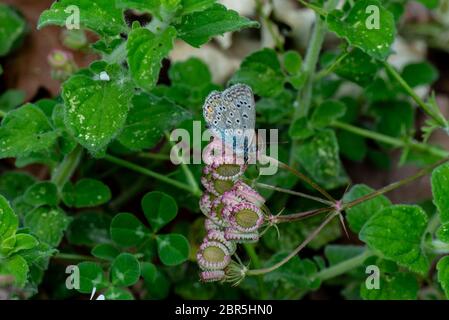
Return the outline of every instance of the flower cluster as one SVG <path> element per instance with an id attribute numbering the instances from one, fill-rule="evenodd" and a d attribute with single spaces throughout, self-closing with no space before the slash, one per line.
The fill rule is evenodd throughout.
<path id="1" fill-rule="evenodd" d="M 200 276 L 203 281 L 219 281 L 224 279 L 226 275 L 225 270 L 231 262 L 231 257 L 235 252 L 237 243 L 250 242 L 256 242 L 259 238 L 259 230 L 265 219 L 263 208 L 265 200 L 261 195 L 240 179 L 246 170 L 246 164 L 239 160 L 237 156 L 228 150 L 220 140 L 215 139 L 206 147 L 204 159 L 206 163 L 201 181 L 206 190 L 200 200 L 200 208 L 206 217 L 205 226 L 207 233 L 197 255 L 198 264 L 203 271 Z"/>

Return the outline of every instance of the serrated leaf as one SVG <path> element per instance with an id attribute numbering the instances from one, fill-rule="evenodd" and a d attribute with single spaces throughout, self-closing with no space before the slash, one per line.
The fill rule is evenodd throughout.
<path id="1" fill-rule="evenodd" d="M 358 233 L 369 219 L 371 217 L 381 210 L 392 205 L 391 201 L 383 195 L 380 195 L 376 197 L 367 201 L 365 201 L 346 210 L 346 218 L 352 231 Z M 358 184 L 353 186 L 350 191 L 343 197 L 344 203 L 348 203 L 376 191 L 368 186 L 362 184 Z"/>
<path id="2" fill-rule="evenodd" d="M 120 252 L 117 248 L 110 244 L 105 243 L 103 244 L 99 244 L 94 247 L 91 251 L 91 254 L 95 257 L 102 259 L 111 261 L 115 259 L 120 253 Z"/>
<path id="3" fill-rule="evenodd" d="M 118 8 L 127 9 L 135 9 L 139 11 L 145 12 L 156 13 L 158 8 L 160 4 L 160 0 L 116 0 L 116 5 Z"/>
<path id="4" fill-rule="evenodd" d="M 350 45 L 357 47 L 375 59 L 384 60 L 392 52 L 390 48 L 394 40 L 396 31 L 395 22 L 393 14 L 384 8 L 378 0 L 361 0 L 356 2 L 345 17 L 342 11 L 338 10 L 334 10 L 328 14 L 326 19 L 329 29 L 337 34 L 338 36 L 346 39 Z"/>
<path id="5" fill-rule="evenodd" d="M 182 14 L 184 15 L 199 11 L 203 11 L 207 9 L 213 5 L 218 1 L 215 0 L 183 0 L 181 1 L 182 5 Z"/>
<path id="6" fill-rule="evenodd" d="M 380 277 L 379 289 L 368 289 L 364 281 L 361 285 L 360 293 L 362 298 L 366 300 L 416 300 L 417 298 L 419 287 L 418 282 L 415 275 L 408 273 L 396 273 L 392 274 L 381 274 Z"/>
<path id="7" fill-rule="evenodd" d="M 436 267 L 438 274 L 438 280 L 446 295 L 447 299 L 449 299 L 449 256 L 445 256 L 439 260 Z"/>
<path id="8" fill-rule="evenodd" d="M 109 229 L 111 222 L 111 218 L 106 214 L 98 212 L 91 212 L 85 211 L 75 216 L 70 224 L 67 234 L 67 237 L 70 243 L 76 245 L 83 245 L 92 246 L 101 243 L 110 242 L 109 233 Z"/>
<path id="9" fill-rule="evenodd" d="M 395 205 L 383 209 L 371 217 L 363 227 L 358 237 L 370 247 L 378 251 L 386 258 L 396 262 L 400 265 L 409 268 L 410 270 L 424 275 L 428 272 L 429 266 L 429 261 L 422 247 L 422 241 L 428 222 L 427 216 L 423 210 L 418 206 L 404 205 Z"/>
<path id="10" fill-rule="evenodd" d="M 91 262 L 82 262 L 78 264 L 80 275 L 80 287 L 78 290 L 79 292 L 88 294 L 92 293 L 93 288 L 95 287 L 97 291 L 101 290 L 107 286 L 107 281 L 103 273 L 102 268 L 98 264 Z"/>
<path id="11" fill-rule="evenodd" d="M 120 66 L 116 65 L 108 65 L 103 62 L 97 62 L 91 66 L 90 70 L 84 74 L 78 74 L 73 76 L 63 84 L 63 90 L 62 94 L 65 104 L 65 123 L 78 142 L 84 147 L 94 153 L 101 152 L 123 127 L 125 123 L 131 100 L 133 93 L 133 89 L 129 81 L 124 77 Z"/>
<path id="12" fill-rule="evenodd" d="M 64 203 L 68 206 L 77 208 L 90 207 L 94 207 L 98 206 L 107 202 L 111 199 L 111 192 L 108 186 L 102 182 L 94 179 L 85 178 L 80 180 L 74 185 L 69 182 L 64 186 L 62 195 Z"/>
<path id="13" fill-rule="evenodd" d="M 14 10 L 9 6 L 5 4 L 0 4 L 0 57 L 4 56 L 9 53 L 16 43 L 21 37 L 24 33 L 26 29 L 26 23 L 24 19 Z"/>
<path id="14" fill-rule="evenodd" d="M 383 134 L 395 137 L 401 137 L 405 134 L 410 134 L 414 127 L 415 110 L 413 108 L 411 104 L 406 101 L 396 100 L 388 100 L 390 101 L 376 102 L 370 108 L 377 118 L 377 122 L 375 128 L 377 131 Z"/>
<path id="15" fill-rule="evenodd" d="M 449 222 L 449 168 L 449 162 L 440 166 L 433 171 L 432 174 L 431 180 L 433 197 L 433 201 L 438 210 L 440 217 L 441 222 L 445 223 Z"/>
<path id="16" fill-rule="evenodd" d="M 9 256 L 22 251 L 24 250 L 28 250 L 34 248 L 38 246 L 39 242 L 36 238 L 31 235 L 22 233 L 11 236 L 10 238 L 6 239 L 2 242 L 0 242 L 0 246 L 2 250 L 4 255 Z M 12 237 L 14 241 L 11 242 L 12 246 L 8 248 L 4 247 L 5 242 L 10 242 L 7 240 L 11 239 Z M 3 250 L 8 249 L 5 251 Z"/>
<path id="17" fill-rule="evenodd" d="M 63 27 L 68 23 L 73 25 L 76 21 L 76 16 L 79 12 L 79 18 L 80 26 L 93 31 L 103 36 L 116 36 L 127 29 L 121 9 L 115 7 L 110 0 L 98 0 L 94 1 L 86 0 L 80 0 L 75 2 L 71 0 L 63 0 L 56 2 L 54 2 L 50 9 L 44 11 L 40 17 L 37 25 L 38 29 L 51 25 L 57 25 Z"/>
<path id="18" fill-rule="evenodd" d="M 246 57 L 239 68 L 230 81 L 232 84 L 241 83 L 249 85 L 257 95 L 264 97 L 271 97 L 280 94 L 284 88 L 285 77 L 282 71 L 281 66 L 276 53 L 274 50 L 267 48 L 254 53 Z"/>
<path id="19" fill-rule="evenodd" d="M 146 28 L 141 28 L 133 29 L 129 35 L 127 45 L 127 56 L 131 75 L 138 86 L 143 89 L 149 91 L 155 86 L 158 80 L 160 70 L 162 66 L 162 61 L 168 54 L 173 47 L 173 43 L 176 36 L 176 31 L 173 27 L 169 27 L 159 34 L 155 34 Z"/>
<path id="20" fill-rule="evenodd" d="M 381 65 L 374 59 L 359 49 L 355 48 L 338 64 L 334 71 L 339 76 L 343 78 L 354 82 L 362 86 L 366 86 L 372 82 L 378 71 Z"/>
<path id="21" fill-rule="evenodd" d="M 138 261 L 132 254 L 126 253 L 122 253 L 114 260 L 111 266 L 111 272 L 110 270 L 112 284 L 116 286 L 121 286 L 125 287 L 130 286 L 134 284 L 139 280 L 140 276 L 140 265 Z"/>
<path id="22" fill-rule="evenodd" d="M 0 261 L 0 275 L 9 275 L 14 277 L 14 283 L 19 287 L 23 287 L 26 282 L 29 270 L 28 264 L 24 258 L 19 255 L 15 255 L 11 257 Z"/>
<path id="23" fill-rule="evenodd" d="M 141 203 L 145 216 L 150 224 L 154 232 L 157 232 L 176 217 L 178 209 L 176 202 L 172 197 L 164 193 L 155 191 L 148 193 L 143 197 Z"/>
<path id="24" fill-rule="evenodd" d="M 124 128 L 118 138 L 119 142 L 130 150 L 139 150 L 154 147 L 161 139 L 164 135 L 164 132 L 172 129 L 185 120 L 189 119 L 193 116 L 187 111 L 166 98 L 161 98 L 151 95 L 142 94 L 133 97 L 133 107 L 130 111 Z"/>
<path id="25" fill-rule="evenodd" d="M 19 225 L 19 221 L 17 216 L 12 209 L 6 198 L 0 195 L 0 241 L 5 239 L 15 234 L 17 229 Z"/>
<path id="26" fill-rule="evenodd" d="M 32 234 L 36 235 L 40 241 L 44 242 L 54 247 L 57 247 L 62 239 L 64 231 L 66 230 L 71 220 L 60 208 L 42 207 L 38 207 L 30 212 L 25 216 L 24 225 L 30 230 Z"/>
<path id="27" fill-rule="evenodd" d="M 345 184 L 348 182 L 348 178 L 344 170 L 339 157 L 339 150 L 338 145 L 334 131 L 330 130 L 323 130 L 310 139 L 305 141 L 297 147 L 295 154 L 296 158 L 302 167 L 310 177 L 323 187 L 328 189 L 332 189 Z"/>
<path id="28" fill-rule="evenodd" d="M 45 181 L 43 182 L 39 182 L 33 185 L 27 189 L 24 195 L 24 201 L 31 205 L 36 206 L 40 206 L 44 205 L 55 206 L 58 204 L 58 193 L 56 185 L 51 182 Z"/>
<path id="29" fill-rule="evenodd" d="M 53 129 L 44 113 L 37 107 L 31 104 L 26 104 L 20 108 L 7 113 L 3 120 L 0 129 L 0 158 L 15 157 L 28 154 L 50 148 L 56 140 L 57 134 Z"/>
<path id="30" fill-rule="evenodd" d="M 125 247 L 129 247 L 134 246 L 140 243 L 149 232 L 147 228 L 133 215 L 129 213 L 120 213 L 114 217 L 111 223 L 110 231 L 112 239 L 118 244 Z"/>
<path id="31" fill-rule="evenodd" d="M 311 122 L 312 126 L 319 128 L 325 127 L 329 125 L 334 121 L 344 116 L 345 112 L 346 112 L 346 108 L 344 104 L 338 101 L 334 100 L 327 100 L 320 104 L 314 111 L 311 118 Z"/>
<path id="32" fill-rule="evenodd" d="M 169 234 L 165 235 L 158 235 L 156 239 L 157 241 L 158 254 L 160 259 L 162 263 L 168 266 L 173 266 L 178 265 L 186 261 L 189 255 L 189 244 L 187 239 L 183 236 L 179 234 Z"/>
<path id="33" fill-rule="evenodd" d="M 214 4 L 205 10 L 184 15 L 179 23 L 175 26 L 178 32 L 179 37 L 186 42 L 195 47 L 199 47 L 209 41 L 214 36 L 222 35 L 227 32 L 237 31 L 244 28 L 257 27 L 259 24 L 244 17 L 239 16 L 239 14 L 233 10 L 229 10 L 224 6 L 220 4 Z"/>

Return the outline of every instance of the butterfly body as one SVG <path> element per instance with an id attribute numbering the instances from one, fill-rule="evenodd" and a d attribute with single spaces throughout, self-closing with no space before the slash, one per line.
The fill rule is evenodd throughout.
<path id="1" fill-rule="evenodd" d="M 203 114 L 207 125 L 214 137 L 221 140 L 239 156 L 243 155 L 246 159 L 249 154 L 256 152 L 255 119 L 255 105 L 254 96 L 250 87 L 243 84 L 236 84 L 222 92 L 215 91 L 211 92 L 207 98 L 203 107 Z"/>

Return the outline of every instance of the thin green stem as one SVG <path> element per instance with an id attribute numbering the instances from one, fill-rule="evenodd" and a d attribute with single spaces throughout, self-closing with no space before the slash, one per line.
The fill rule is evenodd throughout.
<path id="1" fill-rule="evenodd" d="M 443 127 L 447 127 L 447 121 L 443 118 L 437 114 L 435 114 L 433 110 L 423 101 L 407 83 L 397 71 L 395 68 L 385 61 L 383 64 L 388 73 L 394 78 L 407 93 L 423 110 L 427 115 L 435 120 L 439 124 Z"/>
<path id="2" fill-rule="evenodd" d="M 254 248 L 253 244 L 244 243 L 246 244 L 243 244 L 245 250 L 251 260 L 252 264 L 253 264 L 254 268 L 259 269 L 262 265 L 260 260 Z M 268 294 L 266 291 L 265 285 L 262 277 L 257 277 L 259 288 L 261 293 L 261 297 L 262 299 L 266 299 L 268 298 Z"/>
<path id="3" fill-rule="evenodd" d="M 275 32 L 274 26 L 272 22 L 269 17 L 264 12 L 263 8 L 263 4 L 261 0 L 256 0 L 256 9 L 257 13 L 261 18 L 265 24 L 275 44 L 276 49 L 280 52 L 283 52 L 283 48 L 284 42 L 283 44 L 283 39 L 279 37 L 279 34 Z"/>
<path id="4" fill-rule="evenodd" d="M 294 191 L 292 190 L 281 188 L 274 186 L 262 183 L 256 182 L 254 186 L 265 189 L 272 190 L 297 196 L 308 199 L 328 205 L 333 205 L 333 202 L 317 197 L 303 193 Z"/>
<path id="5" fill-rule="evenodd" d="M 345 52 L 339 56 L 332 64 L 332 65 L 327 68 L 322 70 L 316 74 L 315 79 L 315 80 L 319 80 L 327 76 L 334 71 L 337 66 L 348 56 L 350 52 Z"/>
<path id="6" fill-rule="evenodd" d="M 298 2 L 305 6 L 305 7 L 310 9 L 314 11 L 321 16 L 325 17 L 327 16 L 327 12 L 321 8 L 312 4 L 309 3 L 303 0 L 298 0 Z"/>
<path id="7" fill-rule="evenodd" d="M 160 160 L 167 161 L 165 160 L 170 160 L 170 158 L 168 155 L 156 153 L 145 152 L 141 152 L 137 154 L 138 156 L 138 157 L 147 159 Z"/>
<path id="8" fill-rule="evenodd" d="M 73 151 L 67 155 L 64 159 L 53 172 L 52 179 L 53 184 L 54 182 L 60 191 L 69 180 L 72 176 L 78 165 L 82 156 L 83 150 L 82 145 L 77 145 Z"/>
<path id="9" fill-rule="evenodd" d="M 185 176 L 186 176 L 188 184 L 189 184 L 192 190 L 192 193 L 195 194 L 201 195 L 201 190 L 192 172 L 188 166 L 183 160 L 179 158 L 178 153 L 179 155 L 179 149 L 177 145 L 175 145 L 171 140 L 170 142 L 170 137 L 168 133 L 166 133 L 166 137 L 173 149 L 173 151 L 171 154 L 175 155 L 175 156 L 180 164 Z"/>
<path id="10" fill-rule="evenodd" d="M 361 128 L 343 122 L 335 121 L 332 125 L 333 127 L 341 129 L 363 137 L 385 143 L 395 147 L 402 148 L 409 147 L 417 151 L 427 153 L 438 157 L 445 158 L 449 156 L 449 152 L 431 145 L 426 144 L 418 142 L 414 140 L 405 141 L 400 139 L 389 136 Z"/>
<path id="11" fill-rule="evenodd" d="M 108 161 L 142 174 L 143 174 L 156 179 L 160 181 L 171 185 L 183 190 L 187 191 L 197 197 L 201 197 L 201 191 L 195 193 L 189 185 L 183 183 L 173 179 L 169 178 L 166 176 L 155 172 L 138 165 L 111 155 L 107 155 L 103 158 Z"/>
<path id="12" fill-rule="evenodd" d="M 302 212 L 285 215 L 282 215 L 275 217 L 273 223 L 282 223 L 296 221 L 302 220 L 314 216 L 324 213 L 328 213 L 336 209 L 333 207 L 325 207 L 327 208 L 322 208 L 310 210 Z"/>
<path id="13" fill-rule="evenodd" d="M 286 257 L 277 263 L 269 267 L 260 269 L 256 269 L 248 270 L 246 274 L 250 276 L 259 275 L 265 274 L 273 271 L 279 268 L 285 264 L 289 261 L 294 257 L 318 235 L 327 224 L 331 222 L 333 218 L 337 216 L 340 213 L 336 212 L 331 214 L 321 223 L 319 227 L 314 230 L 305 240 Z"/>
<path id="14" fill-rule="evenodd" d="M 80 261 L 84 260 L 93 261 L 97 261 L 97 259 L 95 257 L 77 254 L 63 253 L 59 253 L 52 257 L 56 259 L 67 260 L 80 260 Z"/>
<path id="15" fill-rule="evenodd" d="M 311 278 L 315 279 L 319 279 L 323 281 L 336 277 L 362 265 L 366 259 L 374 255 L 374 253 L 368 249 L 365 249 L 365 251 L 358 255 L 354 257 L 339 263 L 335 265 L 320 271 L 311 277 Z"/>
<path id="16" fill-rule="evenodd" d="M 108 55 L 104 56 L 103 59 L 104 60 L 110 64 L 116 63 L 119 64 L 126 60 L 127 55 L 127 51 L 126 46 L 127 42 L 125 41 L 122 43 Z"/>

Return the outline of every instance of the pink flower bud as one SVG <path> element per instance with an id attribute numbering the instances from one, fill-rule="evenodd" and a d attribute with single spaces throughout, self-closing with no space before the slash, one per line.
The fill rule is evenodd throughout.
<path id="1" fill-rule="evenodd" d="M 224 279 L 225 277 L 225 272 L 222 270 L 207 270 L 209 271 L 204 271 L 200 273 L 200 280 L 204 282 L 211 282 L 220 281 Z"/>
<path id="2" fill-rule="evenodd" d="M 257 232 L 251 232 L 247 233 L 241 232 L 232 227 L 230 228 L 226 228 L 225 231 L 225 238 L 230 241 L 234 241 L 238 243 L 250 243 L 257 242 L 259 239 L 259 233 Z"/>
<path id="3" fill-rule="evenodd" d="M 217 241 L 223 244 L 228 248 L 230 255 L 234 254 L 236 250 L 236 245 L 233 243 L 225 239 L 224 232 L 217 230 L 212 230 L 208 232 L 207 236 L 206 236 L 209 241 Z"/>
<path id="4" fill-rule="evenodd" d="M 238 232 L 248 233 L 256 231 L 262 225 L 264 221 L 264 217 L 262 212 L 256 205 L 249 203 L 242 202 L 232 207 L 226 206 L 223 210 L 223 216 L 231 225 L 231 227 L 235 228 Z"/>
<path id="5" fill-rule="evenodd" d="M 200 267 L 204 270 L 222 270 L 230 263 L 231 259 L 230 251 L 227 246 L 222 243 L 218 241 L 210 241 L 206 239 L 202 244 L 197 254 L 197 261 Z"/>
<path id="6" fill-rule="evenodd" d="M 248 185 L 245 183 L 241 181 L 237 181 L 234 186 L 232 190 L 236 192 L 237 196 L 238 196 L 254 204 L 259 207 L 261 207 L 265 203 L 265 199 L 256 191 Z"/>

